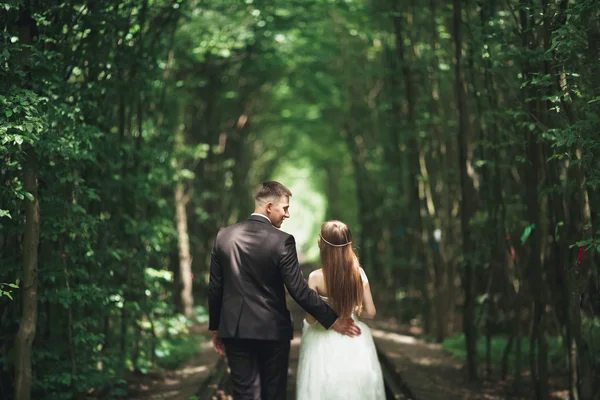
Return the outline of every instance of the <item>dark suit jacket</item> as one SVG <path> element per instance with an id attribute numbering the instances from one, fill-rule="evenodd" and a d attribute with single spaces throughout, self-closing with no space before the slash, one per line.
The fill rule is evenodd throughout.
<path id="1" fill-rule="evenodd" d="M 293 336 L 291 316 L 286 304 L 285 286 L 292 297 L 300 306 L 316 318 L 324 327 L 329 328 L 338 318 L 337 314 L 309 287 L 300 270 L 293 236 L 277 229 L 265 218 L 258 216 L 250 216 L 248 220 L 222 229 L 218 232 L 212 253 L 208 293 L 209 307 L 209 330 L 218 330 L 220 337 L 269 340 L 290 340 Z"/>

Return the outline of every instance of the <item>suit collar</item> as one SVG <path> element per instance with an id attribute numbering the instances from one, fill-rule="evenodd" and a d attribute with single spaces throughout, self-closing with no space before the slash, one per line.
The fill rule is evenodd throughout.
<path id="1" fill-rule="evenodd" d="M 261 214 L 262 215 L 255 214 L 253 214 L 249 216 L 248 220 L 255 221 L 267 224 L 272 225 L 269 219 L 265 216 Z"/>

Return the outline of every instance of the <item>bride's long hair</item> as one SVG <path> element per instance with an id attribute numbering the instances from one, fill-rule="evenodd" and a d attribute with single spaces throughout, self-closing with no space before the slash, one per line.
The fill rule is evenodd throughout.
<path id="1" fill-rule="evenodd" d="M 319 247 L 323 274 L 328 296 L 332 307 L 341 318 L 349 318 L 354 310 L 359 314 L 362 308 L 363 298 L 363 288 L 358 259 L 352 248 L 352 236 L 348 227 L 342 221 L 332 220 L 322 224 L 319 236 Z"/>

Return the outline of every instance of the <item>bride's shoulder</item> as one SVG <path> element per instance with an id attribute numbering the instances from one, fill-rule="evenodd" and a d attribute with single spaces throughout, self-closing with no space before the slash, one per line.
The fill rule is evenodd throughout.
<path id="1" fill-rule="evenodd" d="M 323 278 L 323 273 L 322 269 L 316 269 L 318 270 L 314 270 L 309 274 L 308 279 L 308 283 L 311 288 L 316 288 L 322 286 Z"/>
<path id="2" fill-rule="evenodd" d="M 312 280 L 322 279 L 323 277 L 323 273 L 322 269 L 318 269 L 311 271 L 309 275 L 309 280 L 314 279 Z"/>
<path id="3" fill-rule="evenodd" d="M 363 268 L 359 266 L 359 268 L 360 274 L 364 284 L 368 284 L 368 279 L 366 274 Z"/>

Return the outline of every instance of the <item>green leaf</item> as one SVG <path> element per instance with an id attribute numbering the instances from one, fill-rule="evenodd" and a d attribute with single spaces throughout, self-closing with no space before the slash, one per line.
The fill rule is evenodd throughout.
<path id="1" fill-rule="evenodd" d="M 193 179 L 195 176 L 194 172 L 193 172 L 188 169 L 182 169 L 180 172 L 180 174 L 181 178 L 186 179 Z"/>
<path id="2" fill-rule="evenodd" d="M 12 288 L 17 289 L 19 288 L 19 286 L 13 283 L 11 283 L 7 285 Z"/>
<path id="3" fill-rule="evenodd" d="M 95 191 L 89 190 L 87 194 L 89 199 L 92 200 L 100 200 L 100 197 Z"/>
<path id="4" fill-rule="evenodd" d="M 21 145 L 23 142 L 23 137 L 20 135 L 15 135 L 15 142 L 19 145 Z"/>
<path id="5" fill-rule="evenodd" d="M 588 100 L 588 104 L 597 103 L 595 102 L 600 102 L 600 96 L 598 96 L 594 98 L 589 101 Z"/>
<path id="6" fill-rule="evenodd" d="M 527 226 L 524 231 L 521 237 L 521 244 L 524 244 L 528 238 L 531 234 L 534 228 L 535 228 L 535 224 L 530 224 L 532 225 Z"/>
<path id="7" fill-rule="evenodd" d="M 34 201 L 34 197 L 31 193 L 27 192 L 24 192 L 24 196 L 31 201 Z"/>
<path id="8" fill-rule="evenodd" d="M 9 211 L 7 210 L 0 209 L 0 218 L 5 217 L 9 217 L 7 218 L 12 219 L 12 216 L 11 216 Z"/>

